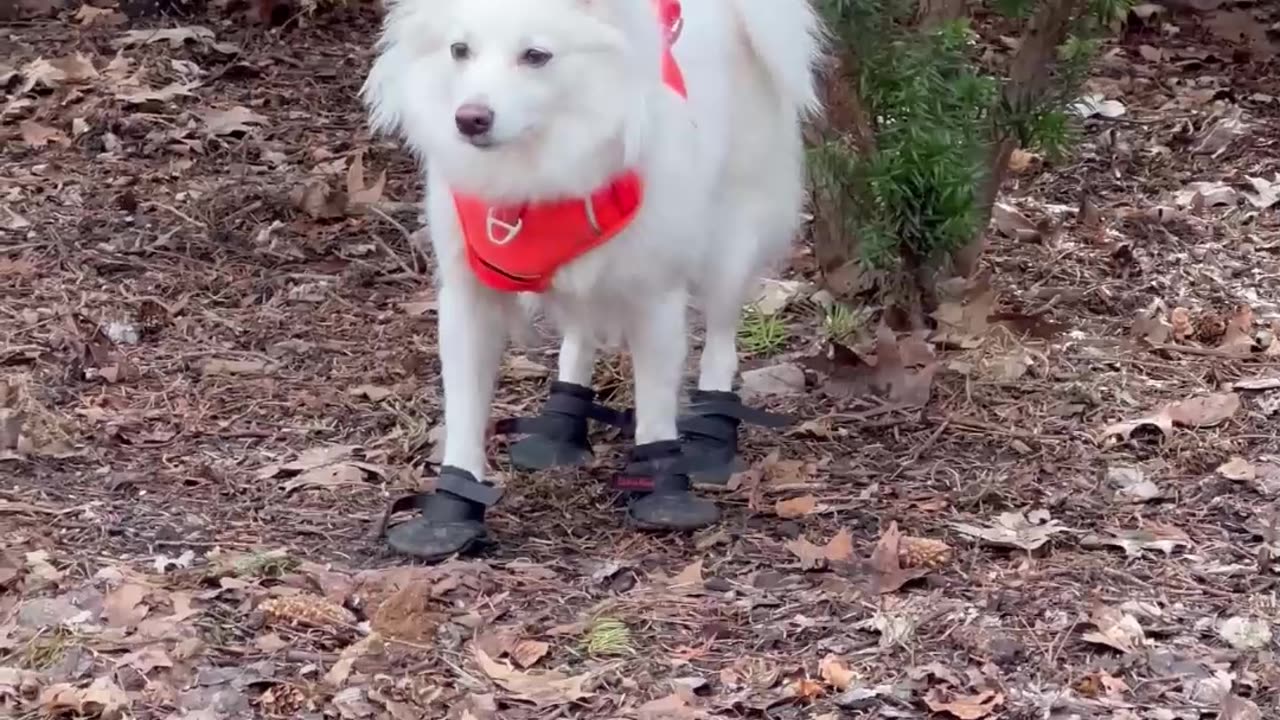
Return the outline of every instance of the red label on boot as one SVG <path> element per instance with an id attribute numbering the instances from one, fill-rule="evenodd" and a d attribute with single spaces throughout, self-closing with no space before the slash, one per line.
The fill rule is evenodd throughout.
<path id="1" fill-rule="evenodd" d="M 654 487 L 654 479 L 649 476 L 633 476 L 619 475 L 615 476 L 612 484 L 614 489 L 621 492 L 634 492 L 643 493 L 652 492 Z"/>

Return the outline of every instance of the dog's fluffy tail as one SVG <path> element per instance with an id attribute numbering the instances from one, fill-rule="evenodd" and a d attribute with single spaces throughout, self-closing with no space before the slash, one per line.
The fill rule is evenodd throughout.
<path id="1" fill-rule="evenodd" d="M 823 46 L 825 35 L 822 25 L 809 0 L 732 0 L 747 37 L 758 57 L 787 103 L 793 104 L 802 115 L 820 112 L 821 105 L 816 84 L 815 69 Z"/>

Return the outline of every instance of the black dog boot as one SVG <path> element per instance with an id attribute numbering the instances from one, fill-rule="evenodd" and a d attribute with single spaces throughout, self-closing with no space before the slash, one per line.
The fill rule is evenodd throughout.
<path id="1" fill-rule="evenodd" d="M 698 460 L 702 468 L 694 476 L 694 481 L 706 484 L 722 485 L 727 483 L 732 474 L 746 470 L 745 464 L 738 456 L 739 428 L 744 423 L 779 429 L 793 423 L 789 417 L 745 406 L 736 392 L 694 390 L 691 395 L 689 413 L 678 420 L 678 427 L 685 454 Z"/>
<path id="2" fill-rule="evenodd" d="M 625 429 L 629 424 L 629 414 L 616 411 L 595 402 L 595 391 L 587 387 L 555 380 L 551 385 L 550 394 L 539 416 L 501 420 L 496 424 L 496 433 L 501 435 L 522 434 L 528 436 L 510 445 L 510 456 L 513 464 L 525 470 L 542 470 L 559 466 L 580 466 L 591 462 L 593 454 L 588 438 L 590 420 Z"/>
<path id="3" fill-rule="evenodd" d="M 628 508 L 628 516 L 631 522 L 641 529 L 663 531 L 692 531 L 712 525 L 719 521 L 722 514 L 714 501 L 693 495 L 688 473 L 690 465 L 682 453 L 679 441 L 663 441 L 634 447 L 625 470 L 615 481 L 615 489 L 641 494 L 632 500 Z"/>
<path id="4" fill-rule="evenodd" d="M 432 493 L 420 493 L 400 498 L 388 508 L 379 527 L 378 536 L 386 537 L 389 545 L 398 552 L 419 558 L 429 563 L 439 562 L 455 554 L 466 552 L 487 541 L 484 519 L 486 509 L 497 503 L 503 493 L 499 488 L 476 480 L 471 473 L 453 466 L 443 466 Z M 393 514 L 416 509 L 418 516 L 390 528 L 386 527 Z"/>

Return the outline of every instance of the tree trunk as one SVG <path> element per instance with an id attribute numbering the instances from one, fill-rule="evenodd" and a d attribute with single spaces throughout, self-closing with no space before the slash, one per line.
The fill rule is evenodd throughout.
<path id="1" fill-rule="evenodd" d="M 1014 108 L 1028 107 L 1042 98 L 1051 80 L 1057 57 L 1057 48 L 1066 40 L 1072 20 L 1082 8 L 1085 0 L 1046 0 L 1032 20 L 1011 63 L 1009 79 L 1004 88 L 1004 99 Z M 975 235 L 967 245 L 953 254 L 953 269 L 958 276 L 969 277 L 976 271 L 985 247 L 985 239 L 994 204 L 1007 173 L 1009 160 L 1017 144 L 1015 138 L 997 137 L 992 140 L 987 163 L 988 173 L 978 194 L 980 221 Z"/>

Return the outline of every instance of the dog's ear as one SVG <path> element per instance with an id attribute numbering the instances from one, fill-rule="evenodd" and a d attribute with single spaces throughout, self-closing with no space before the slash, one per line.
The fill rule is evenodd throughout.
<path id="1" fill-rule="evenodd" d="M 402 104 L 412 91 L 412 66 L 416 60 L 440 50 L 445 42 L 445 20 L 454 0 L 438 0 L 427 7 L 416 0 L 388 0 L 382 31 L 376 46 L 377 56 L 360 91 L 361 97 L 369 111 L 370 125 L 376 132 L 392 134 L 402 131 L 405 109 Z"/>

